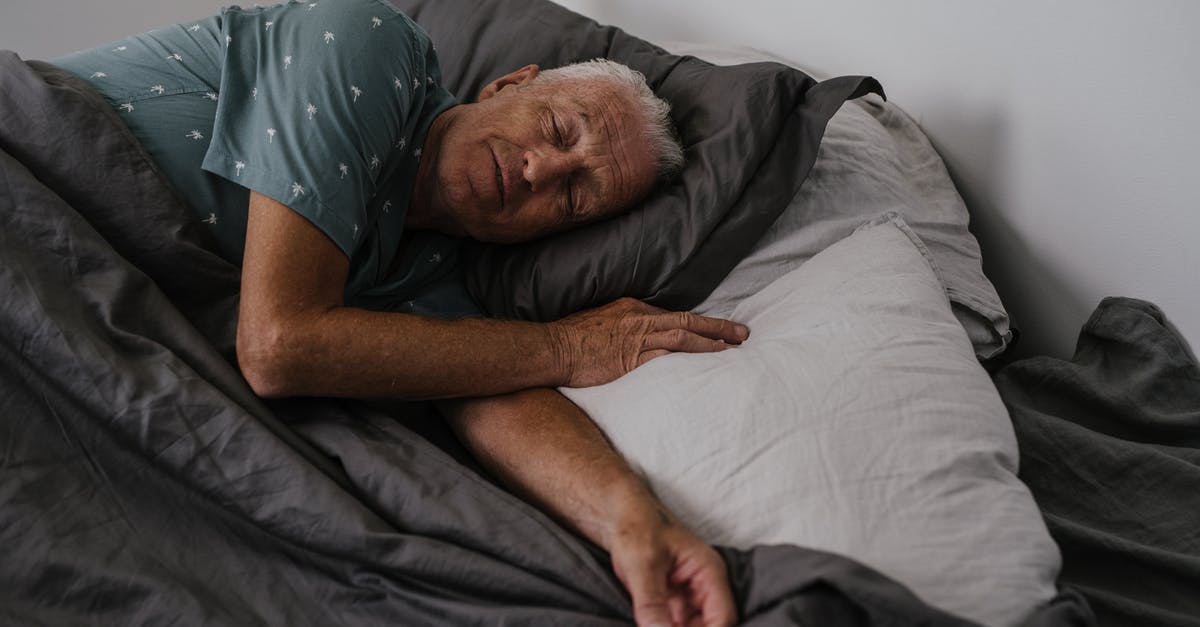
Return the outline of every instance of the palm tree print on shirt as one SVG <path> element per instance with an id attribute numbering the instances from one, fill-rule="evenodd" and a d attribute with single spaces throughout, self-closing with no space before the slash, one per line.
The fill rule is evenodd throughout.
<path id="1" fill-rule="evenodd" d="M 341 175 L 339 179 L 344 179 L 347 174 L 348 174 L 349 170 L 349 166 L 344 163 L 339 163 L 338 169 Z"/>
<path id="2" fill-rule="evenodd" d="M 327 44 L 335 40 L 334 34 L 330 31 L 325 31 L 323 34 L 324 43 Z"/>
<path id="3" fill-rule="evenodd" d="M 273 143 L 273 138 L 276 134 L 276 129 L 272 128 L 267 128 L 266 132 L 269 138 L 269 143 Z"/>
<path id="4" fill-rule="evenodd" d="M 118 108 L 128 113 L 129 113 L 134 111 L 134 107 L 132 103 L 122 103 Z"/>
<path id="5" fill-rule="evenodd" d="M 362 92 L 360 88 L 354 85 L 351 85 L 350 89 L 352 93 L 353 97 L 352 102 L 357 102 L 357 100 L 361 95 Z"/>
<path id="6" fill-rule="evenodd" d="M 149 91 L 153 92 L 159 95 L 163 95 L 165 93 L 165 89 L 163 85 L 159 84 L 153 86 L 149 88 Z"/>
<path id="7" fill-rule="evenodd" d="M 244 161 L 235 161 L 235 175 L 240 177 L 241 174 L 246 165 Z"/>
<path id="8" fill-rule="evenodd" d="M 372 17 L 371 20 L 372 25 L 372 29 L 377 28 L 382 25 L 382 19 L 378 17 Z"/>
<path id="9" fill-rule="evenodd" d="M 201 140 L 205 137 L 199 130 L 193 129 L 187 135 L 187 137 L 193 140 Z"/>
<path id="10" fill-rule="evenodd" d="M 290 65 L 292 63 L 293 57 L 290 55 L 286 55 L 284 58 L 284 68 L 287 69 Z"/>
<path id="11" fill-rule="evenodd" d="M 291 188 L 292 198 L 294 199 L 305 194 L 306 190 L 297 182 L 293 182 Z"/>
<path id="12" fill-rule="evenodd" d="M 309 116 L 309 120 L 312 120 L 314 115 L 319 109 L 312 103 L 308 103 L 305 109 Z"/>

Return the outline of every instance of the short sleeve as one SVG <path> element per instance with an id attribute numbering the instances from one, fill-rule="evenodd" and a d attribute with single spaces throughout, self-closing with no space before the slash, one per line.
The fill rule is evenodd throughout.
<path id="1" fill-rule="evenodd" d="M 216 116 L 210 145 L 203 162 L 203 169 L 281 202 L 312 222 L 350 258 L 364 241 L 377 216 L 369 215 L 370 202 L 380 185 L 399 166 L 393 162 L 402 157 L 392 148 L 402 143 L 423 106 L 426 58 L 416 25 L 393 8 L 378 1 L 338 2 L 322 0 L 309 3 L 293 3 L 267 8 L 242 9 L 231 6 L 221 14 L 225 48 Z"/>

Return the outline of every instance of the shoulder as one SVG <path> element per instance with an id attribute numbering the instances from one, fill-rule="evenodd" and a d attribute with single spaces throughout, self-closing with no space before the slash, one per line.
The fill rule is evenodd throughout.
<path id="1" fill-rule="evenodd" d="M 321 32 L 344 33 L 345 40 L 360 43 L 369 43 L 377 39 L 390 39 L 404 41 L 429 42 L 429 37 L 412 19 L 384 0 L 291 0 L 274 6 L 244 8 L 237 5 L 225 6 L 220 17 L 233 28 L 254 27 L 265 34 L 274 35 L 274 39 L 285 39 L 287 33 L 314 31 Z"/>

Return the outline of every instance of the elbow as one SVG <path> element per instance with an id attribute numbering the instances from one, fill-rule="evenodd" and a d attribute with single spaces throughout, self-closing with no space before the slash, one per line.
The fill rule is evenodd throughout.
<path id="1" fill-rule="evenodd" d="M 286 333 L 279 324 L 238 324 L 236 350 L 238 365 L 244 377 L 256 395 L 265 398 L 282 398 L 297 395 L 294 370 L 293 366 L 295 362 L 285 341 Z"/>

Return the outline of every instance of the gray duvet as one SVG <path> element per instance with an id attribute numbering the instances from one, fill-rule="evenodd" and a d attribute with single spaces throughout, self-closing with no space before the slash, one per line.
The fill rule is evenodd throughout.
<path id="1" fill-rule="evenodd" d="M 1161 310 L 1150 302 L 1128 298 L 1105 298 L 1082 328 L 1071 360 L 1037 357 L 1014 362 L 998 372 L 994 379 L 1012 417 L 1022 455 L 1020 477 L 1029 486 L 1064 557 L 1060 581 L 1081 591 L 1095 611 L 1100 625 L 1153 625 L 1159 627 L 1200 627 L 1200 364 Z"/>
<path id="2" fill-rule="evenodd" d="M 109 106 L 57 69 L 3 51 L 0 55 L 0 379 L 0 623 L 26 625 L 447 625 L 490 624 L 617 625 L 631 622 L 630 603 L 602 553 L 477 473 L 422 405 L 374 407 L 358 402 L 312 399 L 266 404 L 248 389 L 232 358 L 239 271 L 221 260 Z M 795 547 L 775 546 L 744 552 L 724 550 L 741 615 L 750 625 L 960 625 L 965 623 L 925 605 L 893 581 L 845 558 Z M 1068 594 L 1030 620 L 1032 624 L 1086 624 L 1088 612 Z"/>

